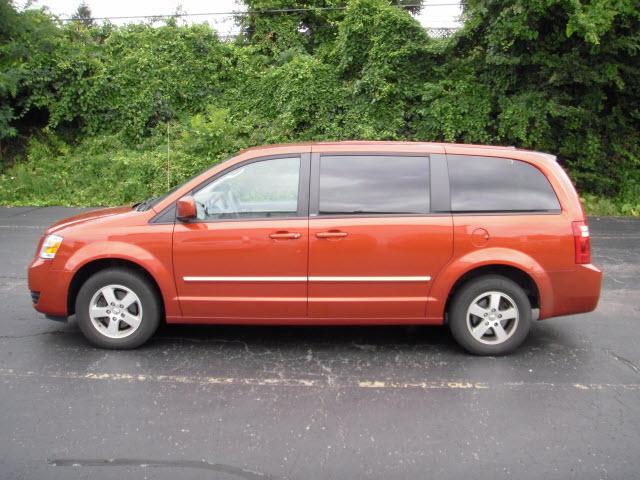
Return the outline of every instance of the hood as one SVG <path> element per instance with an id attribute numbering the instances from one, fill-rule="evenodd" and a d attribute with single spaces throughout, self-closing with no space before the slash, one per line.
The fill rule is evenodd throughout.
<path id="1" fill-rule="evenodd" d="M 46 230 L 46 234 L 54 233 L 70 226 L 90 222 L 98 219 L 131 212 L 133 207 L 130 205 L 123 206 L 99 209 L 86 212 L 60 220 L 52 225 Z"/>

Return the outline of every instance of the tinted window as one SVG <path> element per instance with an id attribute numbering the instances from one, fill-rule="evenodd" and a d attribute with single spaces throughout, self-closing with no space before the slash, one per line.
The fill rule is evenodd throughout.
<path id="1" fill-rule="evenodd" d="M 429 213 L 429 157 L 386 156 L 322 156 L 320 160 L 319 214 L 374 214 Z"/>
<path id="2" fill-rule="evenodd" d="M 202 220 L 232 218 L 257 218 L 279 216 L 293 216 L 297 214 L 298 206 L 298 193 L 300 162 L 300 158 L 281 158 L 256 162 L 234 169 L 213 181 L 194 194 L 197 208 L 197 218 Z"/>
<path id="3" fill-rule="evenodd" d="M 502 158 L 455 155 L 448 155 L 448 161 L 451 190 L 451 211 L 465 212 L 488 211 L 560 211 L 560 206 L 558 200 L 549 182 L 542 172 L 530 164 L 520 161 Z"/>

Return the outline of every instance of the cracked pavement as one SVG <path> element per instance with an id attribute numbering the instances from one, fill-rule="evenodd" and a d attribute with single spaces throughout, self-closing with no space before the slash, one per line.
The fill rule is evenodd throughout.
<path id="1" fill-rule="evenodd" d="M 92 348 L 85 342 L 73 321 L 67 324 L 49 321 L 32 309 L 26 279 L 26 269 L 43 229 L 55 220 L 73 214 L 79 209 L 51 208 L 0 208 L 0 347 L 0 479 L 28 479 L 120 478 L 297 479 L 533 478 L 640 478 L 640 350 L 638 346 L 640 314 L 640 220 L 590 218 L 595 263 L 605 269 L 604 288 L 597 312 L 535 323 L 527 342 L 511 357 L 477 358 L 462 353 L 445 328 L 427 327 L 163 327 L 146 346 L 134 351 L 113 352 Z"/>

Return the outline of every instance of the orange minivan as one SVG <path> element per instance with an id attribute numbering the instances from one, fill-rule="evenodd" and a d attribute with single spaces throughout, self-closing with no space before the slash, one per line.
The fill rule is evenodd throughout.
<path id="1" fill-rule="evenodd" d="M 533 320 L 592 311 L 598 303 L 602 272 L 591 263 L 589 229 L 574 185 L 552 155 L 506 147 L 430 143 L 353 141 L 267 146 L 246 150 L 159 197 L 139 204 L 92 211 L 60 221 L 45 231 L 29 269 L 29 286 L 35 309 L 54 319 L 64 319 L 74 314 L 87 340 L 100 347 L 124 349 L 137 347 L 150 338 L 161 322 L 193 324 L 346 325 L 448 324 L 455 339 L 469 352 L 482 355 L 507 354 L 523 342 Z"/>

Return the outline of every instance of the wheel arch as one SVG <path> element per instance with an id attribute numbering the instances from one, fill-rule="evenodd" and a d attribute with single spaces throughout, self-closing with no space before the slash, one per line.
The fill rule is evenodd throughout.
<path id="1" fill-rule="evenodd" d="M 459 290 L 467 283 L 477 278 L 488 275 L 500 275 L 513 281 L 523 289 L 529 300 L 533 309 L 540 309 L 540 290 L 538 285 L 532 276 L 522 269 L 512 265 L 495 263 L 484 265 L 469 270 L 460 276 L 455 282 L 451 288 L 447 297 L 444 308 L 445 315 L 448 313 L 451 301 Z"/>
<path id="2" fill-rule="evenodd" d="M 119 258 L 99 258 L 90 261 L 81 266 L 74 274 L 69 285 L 67 296 L 67 311 L 69 316 L 75 314 L 75 305 L 78 293 L 83 284 L 93 275 L 98 272 L 110 268 L 121 268 L 131 270 L 137 272 L 147 279 L 154 290 L 160 302 L 161 312 L 163 318 L 166 311 L 165 300 L 159 285 L 157 281 L 151 273 L 141 265 L 131 260 Z"/>
<path id="3" fill-rule="evenodd" d="M 436 277 L 430 292 L 430 300 L 427 306 L 427 319 L 432 323 L 446 323 L 446 314 L 450 299 L 455 292 L 464 282 L 483 274 L 499 274 L 511 279 L 530 292 L 530 299 L 535 308 L 539 308 L 539 319 L 547 318 L 552 312 L 554 303 L 554 294 L 550 277 L 547 271 L 532 257 L 523 252 L 516 250 L 496 247 L 475 250 L 454 260 L 446 266 L 442 270 Z"/>

